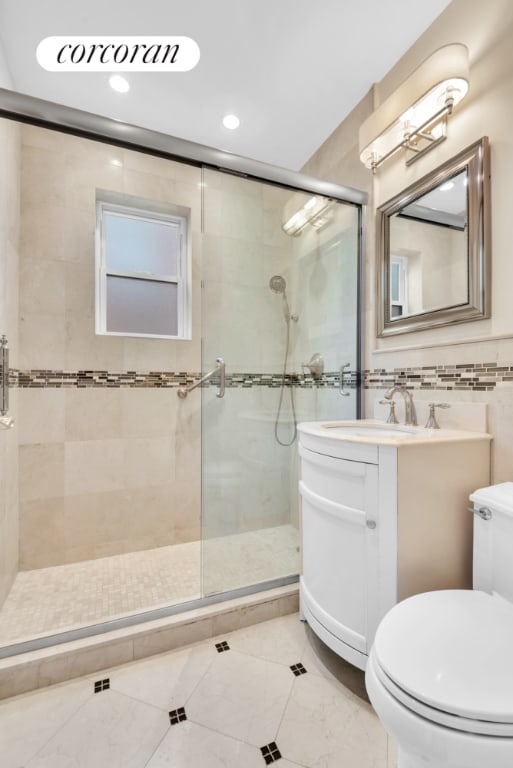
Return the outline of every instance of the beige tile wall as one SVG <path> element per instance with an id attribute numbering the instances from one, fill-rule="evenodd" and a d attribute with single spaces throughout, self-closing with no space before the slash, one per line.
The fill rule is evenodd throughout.
<path id="1" fill-rule="evenodd" d="M 3 120 L 0 124 L 0 166 L 2 170 L 2 183 L 0 187 L 0 334 L 7 334 L 10 351 L 10 365 L 16 368 L 18 357 L 18 334 L 17 330 L 18 296 L 19 179 L 20 157 L 19 141 L 19 127 L 14 123 Z M 17 470 L 18 464 L 17 445 L 18 425 L 16 422 L 13 429 L 0 431 L 0 607 L 9 590 L 18 568 L 18 501 Z M 18 407 L 16 390 L 11 390 L 10 414 L 18 421 Z"/>
<path id="2" fill-rule="evenodd" d="M 477 0 L 453 0 L 446 10 L 409 50 L 380 83 L 375 86 L 304 167 L 305 172 L 364 189 L 370 194 L 367 215 L 366 255 L 365 365 L 370 370 L 439 364 L 496 363 L 513 365 L 513 315 L 511 311 L 511 287 L 513 283 L 513 260 L 511 256 L 511 179 L 513 175 L 513 137 L 509 127 L 513 120 L 513 5 L 507 0 L 498 0 L 486 5 Z M 375 286 L 376 282 L 375 209 L 419 178 L 483 136 L 489 136 L 491 151 L 492 248 L 492 315 L 491 319 L 380 339 L 376 337 Z M 363 120 L 428 56 L 440 46 L 459 41 L 467 45 L 470 59 L 470 91 L 450 120 L 447 141 L 407 169 L 401 156 L 390 160 L 379 169 L 375 177 L 360 163 L 358 156 L 358 129 Z M 415 392 L 416 399 L 485 402 L 488 407 L 488 428 L 494 438 L 492 446 L 492 482 L 513 481 L 513 387 L 505 383 L 488 392 Z M 372 415 L 374 401 L 382 396 L 382 390 L 367 390 L 366 395 L 367 414 Z"/>
<path id="3" fill-rule="evenodd" d="M 26 125 L 22 128 L 20 295 L 20 369 L 139 371 L 200 371 L 200 284 L 201 172 L 197 168 Z M 180 401 L 174 389 L 96 388 L 20 389 L 20 567 L 24 570 L 198 539 L 200 518 L 200 432 L 199 397 Z M 179 341 L 96 336 L 94 325 L 94 262 L 95 194 L 97 187 L 191 208 L 193 275 L 193 341 Z"/>
<path id="4" fill-rule="evenodd" d="M 205 350 L 206 357 L 223 356 L 232 371 L 261 372 L 281 372 L 286 342 L 282 297 L 269 289 L 270 277 L 280 273 L 287 281 L 286 291 L 290 310 L 299 320 L 291 323 L 288 371 L 302 372 L 301 364 L 318 350 L 324 355 L 328 371 L 336 371 L 348 356 L 354 356 L 355 313 L 356 303 L 355 278 L 358 222 L 357 209 L 352 206 L 334 205 L 329 215 L 329 223 L 321 229 L 306 228 L 298 238 L 287 235 L 282 229 L 283 213 L 292 200 L 298 208 L 313 196 L 206 170 L 205 182 L 203 270 L 205 279 L 204 306 L 210 331 Z"/>
<path id="5" fill-rule="evenodd" d="M 269 278 L 275 274 L 282 274 L 291 260 L 293 241 L 281 230 L 281 211 L 290 193 L 285 190 L 209 170 L 205 170 L 203 274 L 205 280 L 204 301 L 204 312 L 208 322 L 204 354 L 206 360 L 223 356 L 231 372 L 262 372 L 279 371 L 282 364 L 285 342 L 284 326 L 281 297 L 273 294 L 269 288 Z"/>

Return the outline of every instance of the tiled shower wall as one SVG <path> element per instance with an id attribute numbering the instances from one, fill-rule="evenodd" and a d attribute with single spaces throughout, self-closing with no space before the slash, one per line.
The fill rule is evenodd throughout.
<path id="1" fill-rule="evenodd" d="M 293 257 L 290 277 L 293 293 L 292 312 L 299 314 L 296 329 L 297 337 L 292 349 L 292 370 L 302 372 L 302 363 L 308 362 L 314 353 L 322 353 L 326 372 L 339 374 L 341 366 L 350 363 L 346 371 L 356 369 L 357 310 L 358 228 L 359 224 L 358 210 L 355 206 L 334 204 L 327 214 L 328 223 L 320 229 L 309 227 L 302 232 L 301 236 L 293 240 Z"/>
<path id="2" fill-rule="evenodd" d="M 18 289 L 19 179 L 20 152 L 19 147 L 19 127 L 13 123 L 0 122 L 0 166 L 2 170 L 2 183 L 0 187 L 0 335 L 4 333 L 8 337 L 10 352 L 10 364 L 16 366 L 18 349 Z M 18 427 L 16 422 L 13 429 L 0 431 L 0 606 L 9 590 L 16 573 L 18 565 L 18 492 L 17 479 L 18 456 L 17 441 Z M 17 421 L 17 392 L 11 388 L 10 397 L 10 413 Z"/>
<path id="3" fill-rule="evenodd" d="M 286 293 L 290 311 L 294 317 L 290 324 L 288 372 L 300 374 L 306 371 L 301 365 L 317 352 L 323 355 L 326 372 L 338 372 L 341 365 L 349 361 L 353 371 L 355 367 L 356 308 L 357 296 L 356 285 L 358 234 L 358 208 L 348 204 L 332 204 L 323 228 L 308 227 L 297 237 L 291 237 L 281 229 L 283 212 L 291 198 L 300 206 L 313 196 L 308 193 L 294 193 L 289 190 L 208 170 L 205 174 L 204 236 L 203 245 L 204 311 L 208 326 L 204 354 L 206 360 L 222 355 L 231 371 L 263 373 L 282 372 L 286 343 L 283 296 L 272 292 L 268 282 L 273 275 L 282 275 L 286 281 Z"/>
<path id="4" fill-rule="evenodd" d="M 166 384 L 177 382 L 148 377 L 138 382 L 135 374 L 109 379 L 108 373 L 200 371 L 200 249 L 201 171 L 197 168 L 26 125 L 22 131 L 20 288 L 19 425 L 20 449 L 20 567 L 24 569 L 59 564 L 198 539 L 200 518 L 200 429 L 199 394 L 182 402 Z M 96 336 L 94 325 L 94 249 L 96 188 L 174 203 L 191 209 L 193 289 L 193 341 L 182 341 Z"/>

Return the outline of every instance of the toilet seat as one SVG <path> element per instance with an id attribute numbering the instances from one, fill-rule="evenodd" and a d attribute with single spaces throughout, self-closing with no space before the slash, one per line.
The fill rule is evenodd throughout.
<path id="1" fill-rule="evenodd" d="M 460 731 L 491 736 L 513 737 L 513 608 L 506 600 L 480 591 L 448 590 L 417 595 L 398 604 L 385 616 L 377 631 L 369 661 L 378 680 L 397 701 L 427 720 Z"/>

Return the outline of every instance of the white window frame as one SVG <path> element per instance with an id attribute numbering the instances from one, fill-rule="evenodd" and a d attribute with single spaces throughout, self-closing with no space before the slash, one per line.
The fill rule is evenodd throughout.
<path id="1" fill-rule="evenodd" d="M 401 317 L 408 314 L 408 269 L 409 265 L 407 256 L 397 255 L 391 255 L 390 260 L 390 265 L 397 265 L 399 270 L 398 277 L 398 299 L 393 300 L 392 295 L 392 279 L 390 282 L 390 306 L 398 306 L 402 307 L 401 315 L 397 315 L 394 317 Z"/>
<path id="2" fill-rule="evenodd" d="M 96 207 L 96 241 L 95 245 L 96 257 L 96 309 L 95 313 L 96 331 L 98 335 L 186 340 L 191 340 L 191 263 L 188 230 L 188 216 L 132 206 L 97 198 Z M 111 331 L 107 330 L 107 280 L 109 276 L 132 278 L 154 282 L 165 282 L 177 285 L 177 335 Z M 105 213 L 129 219 L 134 219 L 171 226 L 178 229 L 179 243 L 176 274 L 159 274 L 107 268 L 104 217 Z"/>

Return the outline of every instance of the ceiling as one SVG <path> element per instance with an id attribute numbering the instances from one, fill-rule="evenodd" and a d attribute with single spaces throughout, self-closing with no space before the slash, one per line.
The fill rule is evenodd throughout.
<path id="1" fill-rule="evenodd" d="M 413 3 L 409 0 L 211 0 L 7 0 L 0 0 L 0 39 L 16 91 L 95 113 L 297 171 L 368 91 L 384 75 L 450 2 L 437 0 Z M 41 69 L 34 54 L 41 39 L 56 35 L 183 35 L 195 39 L 202 53 L 198 65 L 189 72 L 129 74 L 131 89 L 127 94 L 117 94 L 109 87 L 107 73 L 54 73 Z M 237 131 L 228 131 L 220 122 L 226 113 L 236 113 L 242 122 Z"/>

